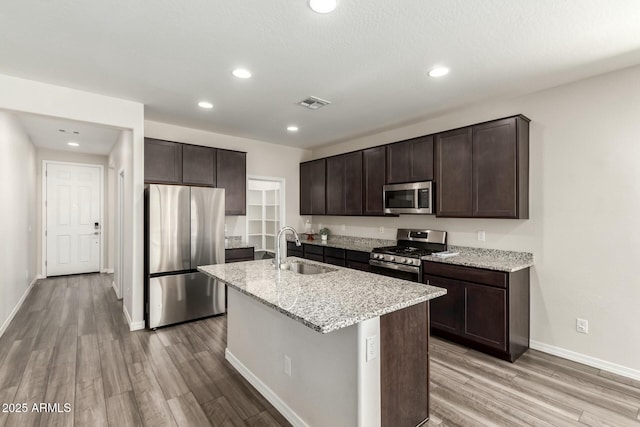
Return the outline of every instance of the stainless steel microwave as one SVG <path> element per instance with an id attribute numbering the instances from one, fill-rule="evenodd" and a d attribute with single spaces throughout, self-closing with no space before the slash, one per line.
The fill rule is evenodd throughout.
<path id="1" fill-rule="evenodd" d="M 384 212 L 388 214 L 433 214 L 433 184 L 430 180 L 423 182 L 402 184 L 385 185 L 383 189 L 384 207 Z"/>

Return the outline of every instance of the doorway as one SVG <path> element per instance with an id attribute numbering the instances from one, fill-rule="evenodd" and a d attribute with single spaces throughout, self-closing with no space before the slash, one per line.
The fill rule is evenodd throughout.
<path id="1" fill-rule="evenodd" d="M 43 161 L 44 190 L 43 205 L 44 224 L 43 231 L 44 264 L 43 269 L 45 277 L 100 272 L 103 249 L 102 229 L 103 225 L 103 165 Z"/>
<path id="2" fill-rule="evenodd" d="M 285 203 L 285 183 L 283 178 L 263 177 L 249 177 L 247 185 L 247 241 L 255 247 L 255 259 L 273 258 L 275 253 L 276 237 L 279 230 L 285 223 L 284 207 Z"/>

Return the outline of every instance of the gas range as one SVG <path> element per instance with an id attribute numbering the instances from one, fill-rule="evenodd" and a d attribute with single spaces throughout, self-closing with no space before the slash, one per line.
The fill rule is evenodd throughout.
<path id="1" fill-rule="evenodd" d="M 437 252 L 444 251 L 447 249 L 446 240 L 446 232 L 442 231 L 429 230 L 399 229 L 397 233 L 397 246 L 382 247 L 373 249 L 370 258 L 370 263 L 372 271 L 389 276 L 401 278 L 420 282 L 422 269 L 421 257 Z"/>

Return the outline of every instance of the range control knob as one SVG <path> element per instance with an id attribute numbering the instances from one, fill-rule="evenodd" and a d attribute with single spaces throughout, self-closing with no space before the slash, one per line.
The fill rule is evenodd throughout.
<path id="1" fill-rule="evenodd" d="M 395 257 L 393 256 L 389 256 L 388 260 L 390 261 L 394 261 L 395 259 Z"/>

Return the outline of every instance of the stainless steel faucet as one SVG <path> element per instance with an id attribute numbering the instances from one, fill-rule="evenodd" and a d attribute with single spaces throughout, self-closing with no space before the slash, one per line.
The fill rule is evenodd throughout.
<path id="1" fill-rule="evenodd" d="M 280 270 L 281 261 L 282 257 L 281 256 L 281 248 L 280 244 L 282 233 L 283 235 L 286 231 L 290 231 L 294 234 L 296 246 L 301 246 L 300 240 L 296 230 L 290 226 L 285 226 L 280 229 L 277 235 L 276 240 L 276 252 L 274 262 L 276 270 Z"/>

